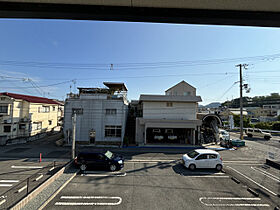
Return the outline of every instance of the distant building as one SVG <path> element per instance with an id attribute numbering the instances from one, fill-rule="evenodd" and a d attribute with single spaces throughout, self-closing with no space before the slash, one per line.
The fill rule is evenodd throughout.
<path id="1" fill-rule="evenodd" d="M 60 104 L 54 100 L 46 98 L 12 93 L 5 92 L 0 94 L 0 141 L 4 142 L 7 140 L 16 138 L 33 136 L 43 132 L 47 132 L 52 130 L 58 126 L 58 120 L 60 112 L 59 109 Z"/>
<path id="2" fill-rule="evenodd" d="M 197 112 L 198 102 L 202 101 L 200 96 L 196 96 L 196 89 L 184 81 L 181 82 L 165 91 L 165 95 L 140 95 L 139 103 L 142 108 L 142 117 L 136 118 L 136 135 L 135 140 L 138 145 L 147 144 L 160 144 L 165 143 L 170 144 L 174 143 L 179 144 L 190 144 L 195 145 L 200 137 L 199 132 L 202 121 L 197 119 Z"/>
<path id="3" fill-rule="evenodd" d="M 75 112 L 77 117 L 76 128 L 76 141 L 85 144 L 100 144 L 121 145 L 123 141 L 127 116 L 128 107 L 127 92 L 126 86 L 122 83 L 116 83 L 104 82 L 105 88 L 79 88 L 79 94 L 69 94 L 65 102 L 64 127 L 65 140 L 69 143 L 72 141 L 72 117 Z"/>

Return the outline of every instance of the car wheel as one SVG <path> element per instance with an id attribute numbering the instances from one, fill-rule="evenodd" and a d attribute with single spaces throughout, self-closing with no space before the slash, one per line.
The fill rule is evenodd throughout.
<path id="1" fill-rule="evenodd" d="M 196 167 L 194 164 L 190 164 L 189 167 L 190 170 L 193 171 L 197 168 Z"/>
<path id="2" fill-rule="evenodd" d="M 270 140 L 270 137 L 269 136 L 265 136 L 264 139 L 266 140 Z"/>
<path id="3" fill-rule="evenodd" d="M 217 171 L 221 171 L 222 170 L 222 166 L 223 165 L 220 164 L 216 165 L 216 169 Z"/>
<path id="4" fill-rule="evenodd" d="M 248 137 L 252 138 L 254 136 L 252 134 L 248 134 Z"/>
<path id="5" fill-rule="evenodd" d="M 80 167 L 81 171 L 85 171 L 87 167 L 85 164 L 82 164 Z"/>
<path id="6" fill-rule="evenodd" d="M 110 165 L 109 169 L 111 170 L 109 171 L 115 171 L 117 168 L 115 164 L 111 164 L 113 165 Z"/>

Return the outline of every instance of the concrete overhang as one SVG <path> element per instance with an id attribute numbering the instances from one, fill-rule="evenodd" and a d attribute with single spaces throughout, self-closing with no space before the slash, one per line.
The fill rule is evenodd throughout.
<path id="1" fill-rule="evenodd" d="M 5 18 L 41 18 L 60 19 L 99 20 L 147 22 L 206 24 L 229 25 L 264 26 L 280 26 L 280 0 L 0 0 L 0 17 Z"/>

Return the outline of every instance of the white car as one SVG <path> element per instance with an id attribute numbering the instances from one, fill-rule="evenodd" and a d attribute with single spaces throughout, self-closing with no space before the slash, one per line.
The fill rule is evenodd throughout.
<path id="1" fill-rule="evenodd" d="M 219 171 L 221 171 L 223 167 L 223 164 L 222 159 L 219 153 L 213 150 L 205 149 L 197 149 L 183 155 L 182 159 L 182 163 L 185 167 L 191 169 L 189 170 L 194 170 L 197 168 L 213 168 Z"/>
<path id="2" fill-rule="evenodd" d="M 226 141 L 230 140 L 230 137 L 228 132 L 222 129 L 219 129 L 219 137 L 220 141 L 225 140 Z"/>

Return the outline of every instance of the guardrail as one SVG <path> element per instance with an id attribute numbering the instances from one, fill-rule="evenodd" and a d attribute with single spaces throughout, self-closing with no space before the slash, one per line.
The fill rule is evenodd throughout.
<path id="1" fill-rule="evenodd" d="M 10 189 L 1 195 L 0 196 L 0 209 L 9 209 L 11 208 L 22 199 L 25 197 L 35 189 L 59 170 L 64 164 L 62 164 L 58 165 L 54 162 L 41 169 L 37 172 L 33 174 L 26 179 L 20 182 L 15 185 Z"/>

